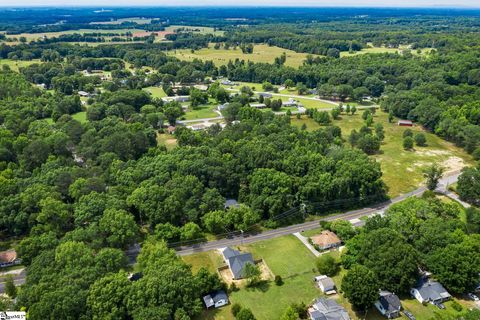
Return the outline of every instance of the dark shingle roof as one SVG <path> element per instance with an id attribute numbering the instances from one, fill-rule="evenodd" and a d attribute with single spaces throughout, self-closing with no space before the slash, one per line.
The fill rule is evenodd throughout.
<path id="1" fill-rule="evenodd" d="M 381 291 L 379 301 L 380 303 L 387 312 L 392 312 L 397 311 L 401 309 L 401 304 L 400 300 L 397 295 L 387 291 Z"/>
<path id="2" fill-rule="evenodd" d="M 244 253 L 230 258 L 229 260 L 230 268 L 233 274 L 236 279 L 243 278 L 244 276 L 243 271 L 246 264 L 249 263 L 254 264 L 254 262 L 253 257 L 251 253 Z"/>

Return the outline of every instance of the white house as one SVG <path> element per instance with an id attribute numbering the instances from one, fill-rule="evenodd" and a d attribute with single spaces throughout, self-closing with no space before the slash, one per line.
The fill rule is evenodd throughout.
<path id="1" fill-rule="evenodd" d="M 422 279 L 418 285 L 410 290 L 411 295 L 415 298 L 421 303 L 427 303 L 436 304 L 441 303 L 450 299 L 451 295 L 447 291 L 440 283 L 435 281 L 431 281 L 427 279 Z"/>
<path id="2" fill-rule="evenodd" d="M 331 278 L 325 275 L 321 275 L 316 277 L 315 276 L 315 281 L 322 292 L 328 295 L 334 294 L 336 293 L 336 289 L 335 284 Z"/>

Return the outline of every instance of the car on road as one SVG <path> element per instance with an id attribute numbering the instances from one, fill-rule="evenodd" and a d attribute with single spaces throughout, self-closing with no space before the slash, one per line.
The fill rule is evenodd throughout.
<path id="1" fill-rule="evenodd" d="M 416 320 L 415 316 L 410 312 L 406 310 L 403 311 L 403 312 L 406 317 L 410 320 Z"/>
<path id="2" fill-rule="evenodd" d="M 468 297 L 472 300 L 474 301 L 478 301 L 480 300 L 478 296 L 473 293 L 468 293 Z"/>

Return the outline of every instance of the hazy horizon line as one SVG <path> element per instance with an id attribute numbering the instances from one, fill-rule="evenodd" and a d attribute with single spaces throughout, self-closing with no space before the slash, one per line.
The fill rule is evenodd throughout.
<path id="1" fill-rule="evenodd" d="M 232 5 L 227 4 L 223 5 L 204 5 L 188 4 L 166 5 L 117 5 L 113 6 L 91 5 L 75 5 L 71 4 L 65 5 L 44 5 L 40 4 L 26 5 L 4 5 L 0 4 L 0 8 L 20 9 L 31 8 L 53 8 L 51 9 L 60 8 L 81 8 L 104 9 L 127 8 L 209 8 L 351 8 L 374 9 L 430 9 L 434 10 L 439 9 L 480 9 L 480 4 L 476 5 L 429 5 L 407 6 L 389 5 L 387 4 L 383 6 L 377 5 L 361 5 L 363 4 L 355 5 L 347 4 L 343 5 L 339 4 L 333 5 L 282 5 L 274 4 L 270 5 L 266 4 L 262 5 L 247 4 L 241 5 L 236 4 Z"/>

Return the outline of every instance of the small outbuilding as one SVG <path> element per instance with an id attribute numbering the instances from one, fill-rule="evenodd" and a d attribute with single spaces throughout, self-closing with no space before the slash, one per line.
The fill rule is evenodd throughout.
<path id="1" fill-rule="evenodd" d="M 207 309 L 214 307 L 215 308 L 219 308 L 228 304 L 229 302 L 228 297 L 225 291 L 221 290 L 210 293 L 202 298 L 205 304 Z"/>
<path id="2" fill-rule="evenodd" d="M 266 104 L 262 103 L 251 103 L 250 106 L 254 108 L 261 109 L 263 109 L 267 107 Z"/>
<path id="3" fill-rule="evenodd" d="M 273 97 L 274 96 L 270 93 L 265 92 L 262 92 L 258 93 L 258 95 L 264 98 L 268 98 L 269 99 Z"/>
<path id="4" fill-rule="evenodd" d="M 334 232 L 328 230 L 324 230 L 318 235 L 311 237 L 312 242 L 320 248 L 318 249 L 325 250 L 333 248 L 336 248 L 340 246 L 342 242 Z"/>
<path id="5" fill-rule="evenodd" d="M 402 126 L 413 127 L 413 122 L 409 120 L 398 120 L 398 126 Z"/>
<path id="6" fill-rule="evenodd" d="M 398 296 L 391 292 L 382 290 L 379 294 L 379 300 L 375 301 L 375 306 L 382 315 L 389 319 L 400 317 L 400 312 L 402 308 L 400 300 Z"/>
<path id="7" fill-rule="evenodd" d="M 316 277 L 315 276 L 315 281 L 322 292 L 328 295 L 335 294 L 336 292 L 336 287 L 334 281 L 329 277 L 325 275 L 321 275 Z"/>

